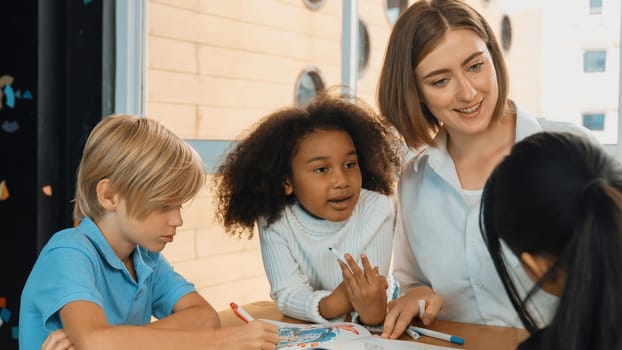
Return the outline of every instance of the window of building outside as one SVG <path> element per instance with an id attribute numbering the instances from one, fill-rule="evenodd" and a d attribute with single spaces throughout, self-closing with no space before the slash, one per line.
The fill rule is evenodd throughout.
<path id="1" fill-rule="evenodd" d="M 591 130 L 598 131 L 603 131 L 604 129 L 605 116 L 604 113 L 584 113 L 582 116 L 582 125 Z"/>
<path id="2" fill-rule="evenodd" d="M 370 50 L 370 46 L 369 35 L 367 30 L 367 26 L 359 19 L 358 38 L 358 77 L 360 78 L 363 74 L 367 68 L 369 63 Z"/>
<path id="3" fill-rule="evenodd" d="M 588 73 L 593 72 L 605 72 L 606 64 L 606 50 L 587 50 L 584 54 L 584 72 Z"/>
<path id="4" fill-rule="evenodd" d="M 389 23 L 389 24 L 393 25 L 397 20 L 399 16 L 408 6 L 408 0 L 384 0 L 385 7 L 385 11 L 386 17 Z"/>
<path id="5" fill-rule="evenodd" d="M 511 22 L 509 16 L 505 15 L 504 15 L 502 19 L 501 28 L 501 43 L 503 48 L 506 53 L 510 50 L 512 42 L 512 31 Z"/>
<path id="6" fill-rule="evenodd" d="M 601 14 L 602 12 L 602 0 L 590 0 L 590 14 Z"/>
<path id="7" fill-rule="evenodd" d="M 323 6 L 325 6 L 324 5 L 326 1 L 324 0 L 303 0 L 304 5 L 311 10 L 317 10 Z"/>
<path id="8" fill-rule="evenodd" d="M 295 105 L 298 107 L 303 107 L 318 94 L 321 90 L 325 89 L 325 85 L 318 68 L 314 67 L 309 67 L 301 72 L 296 82 L 295 91 Z"/>

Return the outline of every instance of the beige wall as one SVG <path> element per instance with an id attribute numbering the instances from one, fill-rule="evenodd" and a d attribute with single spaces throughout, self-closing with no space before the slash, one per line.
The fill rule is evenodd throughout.
<path id="1" fill-rule="evenodd" d="M 342 1 L 330 0 L 318 11 L 308 10 L 301 0 L 149 0 L 147 8 L 147 114 L 163 122 L 185 139 L 214 140 L 232 140 L 263 116 L 276 109 L 293 103 L 295 81 L 301 71 L 311 65 L 318 67 L 327 86 L 340 83 Z M 210 189 L 206 188 L 195 201 L 184 209 L 184 226 L 164 252 L 176 269 L 191 280 L 199 290 L 218 310 L 227 308 L 230 301 L 241 303 L 269 299 L 269 285 L 265 276 L 257 237 L 250 240 L 227 236 L 213 218 L 213 204 Z M 358 0 L 360 19 L 367 25 L 371 46 L 369 65 L 358 81 L 357 92 L 367 102 L 374 105 L 376 84 L 391 28 L 385 16 L 383 0 Z M 493 0 L 485 10 L 486 16 L 494 16 L 496 23 L 501 21 Z M 471 4 L 480 9 L 480 0 L 472 0 Z"/>
<path id="2" fill-rule="evenodd" d="M 510 50 L 504 52 L 510 78 L 510 97 L 528 111 L 537 115 L 541 114 L 540 96 L 541 92 L 540 88 L 541 64 L 540 52 L 541 40 L 541 11 L 529 10 L 518 12 L 504 13 L 500 0 L 471 0 L 467 2 L 480 11 L 487 20 L 495 32 L 497 39 L 501 44 L 501 30 L 503 15 L 509 15 L 511 23 L 512 37 Z M 523 0 L 512 0 L 518 2 Z"/>
<path id="3" fill-rule="evenodd" d="M 311 11 L 299 0 L 150 0 L 147 9 L 148 40 L 147 45 L 147 114 L 163 122 L 174 131 L 186 139 L 232 140 L 259 119 L 273 110 L 293 103 L 295 82 L 301 70 L 312 65 L 319 68 L 327 86 L 340 84 L 341 46 L 341 1 L 329 1 L 319 10 Z M 218 309 L 225 309 L 230 301 L 242 303 L 269 298 L 269 285 L 265 276 L 257 237 L 250 240 L 227 236 L 214 218 L 211 190 L 207 187 L 195 201 L 184 209 L 184 225 L 174 241 L 164 252 L 177 270 L 194 282 L 201 293 Z M 373 105 L 376 81 L 390 27 L 384 15 L 383 1 L 361 0 L 358 5 L 362 21 L 367 25 L 371 44 L 369 64 L 357 86 L 358 94 Z"/>

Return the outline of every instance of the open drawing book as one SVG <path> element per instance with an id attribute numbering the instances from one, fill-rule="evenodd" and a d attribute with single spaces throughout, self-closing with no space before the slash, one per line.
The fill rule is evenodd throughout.
<path id="1" fill-rule="evenodd" d="M 395 340 L 388 340 L 372 334 L 364 327 L 355 323 L 346 322 L 315 324 L 302 324 L 288 323 L 264 319 L 263 321 L 269 322 L 276 325 L 279 329 L 279 335 L 280 339 L 276 349 L 335 350 L 435 350 L 451 349 L 452 348 L 425 344 L 413 341 Z"/>

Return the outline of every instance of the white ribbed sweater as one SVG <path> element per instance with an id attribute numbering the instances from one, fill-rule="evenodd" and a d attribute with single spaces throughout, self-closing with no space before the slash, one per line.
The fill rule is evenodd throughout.
<path id="1" fill-rule="evenodd" d="M 359 262 L 361 253 L 366 253 L 372 265 L 379 267 L 379 274 L 389 277 L 392 242 L 395 224 L 395 206 L 391 197 L 363 189 L 352 215 L 345 221 L 333 222 L 312 217 L 297 204 L 287 207 L 278 221 L 267 227 L 265 220 L 260 220 L 258 226 L 264 267 L 271 286 L 271 296 L 281 311 L 291 317 L 317 323 L 328 322 L 319 313 L 319 301 L 330 294 L 342 281 L 342 274 L 336 259 L 329 251 L 328 247 L 333 247 L 345 253 L 351 253 Z M 388 294 L 393 295 L 391 289 Z"/>

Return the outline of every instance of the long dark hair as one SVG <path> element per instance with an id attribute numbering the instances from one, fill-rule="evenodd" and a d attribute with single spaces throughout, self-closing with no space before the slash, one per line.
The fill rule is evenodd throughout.
<path id="1" fill-rule="evenodd" d="M 480 226 L 490 254 L 508 295 L 526 328 L 533 333 L 538 327 L 526 307 L 527 300 L 546 282 L 565 274 L 566 280 L 556 313 L 543 339 L 542 349 L 618 349 L 622 344 L 622 244 L 622 165 L 603 150 L 601 146 L 581 137 L 566 133 L 541 132 L 533 135 L 514 145 L 510 154 L 496 168 L 488 179 L 482 196 Z M 502 239 L 517 257 L 523 252 L 556 258 L 555 262 L 523 300 L 519 295 L 506 266 L 501 247 Z"/>

